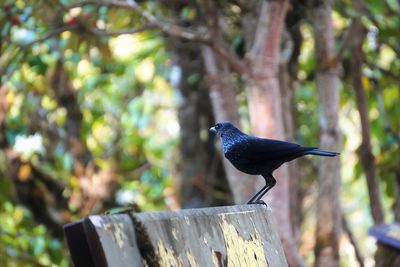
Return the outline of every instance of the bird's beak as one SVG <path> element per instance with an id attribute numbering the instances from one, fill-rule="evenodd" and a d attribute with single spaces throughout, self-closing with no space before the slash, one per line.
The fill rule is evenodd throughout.
<path id="1" fill-rule="evenodd" d="M 212 127 L 208 130 L 211 132 L 215 134 L 216 132 L 217 134 L 217 131 L 215 127 Z"/>

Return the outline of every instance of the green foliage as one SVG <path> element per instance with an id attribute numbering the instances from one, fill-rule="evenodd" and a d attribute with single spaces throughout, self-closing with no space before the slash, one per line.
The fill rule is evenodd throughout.
<path id="1" fill-rule="evenodd" d="M 90 154 L 97 171 L 110 173 L 117 182 L 110 200 L 115 205 L 125 205 L 133 201 L 143 210 L 165 209 L 165 190 L 173 186 L 171 173 L 174 166 L 173 154 L 177 145 L 177 130 L 174 97 L 167 80 L 169 59 L 164 49 L 162 37 L 150 30 L 131 36 L 125 35 L 110 37 L 68 31 L 61 34 L 59 38 L 48 38 L 31 46 L 22 47 L 52 30 L 53 16 L 57 1 L 19 1 L 0 4 L 1 10 L 8 9 L 6 13 L 0 11 L 0 37 L 7 42 L 0 42 L 0 54 L 9 56 L 6 64 L 0 66 L 1 82 L 6 84 L 8 109 L 6 116 L 6 137 L 11 147 L 15 149 L 19 137 L 28 138 L 38 133 L 42 141 L 40 153 L 34 151 L 24 158 L 65 186 L 64 195 L 69 200 L 81 195 L 82 186 L 80 178 L 75 176 L 76 159 L 74 152 L 70 150 L 67 132 L 71 118 L 68 109 L 58 100 L 52 80 L 55 76 L 57 62 L 62 59 L 67 84 L 76 90 L 77 104 L 82 115 L 80 139 Z M 69 266 L 65 244 L 50 236 L 45 226 L 36 222 L 33 215 L 25 207 L 9 202 L 11 182 L 1 179 L 0 228 L 1 233 L 0 250 L 0 266 Z M 63 14 L 62 23 L 72 26 L 74 16 L 97 25 L 104 24 L 109 30 L 133 27 L 141 24 L 141 18 L 124 9 L 112 9 L 87 6 L 74 13 Z M 83 216 L 79 208 L 82 203 L 71 201 L 69 208 L 74 215 L 71 219 Z M 6 160 L 2 152 L 0 174 L 7 173 L 5 165 Z M 64 85 L 55 84 L 60 90 L 68 90 Z M 66 5 L 73 1 L 61 1 Z M 190 15 L 187 11 L 184 16 Z"/>
<path id="2" fill-rule="evenodd" d="M 0 209 L 0 238 L 0 266 L 69 266 L 70 264 L 66 257 L 65 252 L 61 249 L 63 245 L 60 241 L 50 236 L 46 232 L 46 228 L 42 225 L 36 225 L 32 218 L 32 214 L 25 207 L 6 201 L 1 204 Z"/>

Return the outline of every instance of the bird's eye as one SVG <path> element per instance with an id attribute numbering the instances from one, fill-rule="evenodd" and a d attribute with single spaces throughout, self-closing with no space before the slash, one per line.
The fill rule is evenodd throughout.
<path id="1" fill-rule="evenodd" d="M 223 135 L 225 134 L 221 134 L 221 137 L 225 136 Z"/>

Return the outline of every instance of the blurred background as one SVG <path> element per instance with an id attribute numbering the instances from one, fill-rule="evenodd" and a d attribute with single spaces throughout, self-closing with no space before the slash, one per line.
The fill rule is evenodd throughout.
<path id="1" fill-rule="evenodd" d="M 71 266 L 61 226 L 84 216 L 134 205 L 143 211 L 172 210 L 244 203 L 262 184 L 262 179 L 236 172 L 223 158 L 218 140 L 207 131 L 217 121 L 230 119 L 244 131 L 255 135 L 295 142 L 341 153 L 340 159 L 306 157 L 280 168 L 275 174 L 278 183 L 265 200 L 274 210 L 285 252 L 290 266 L 373 266 L 388 257 L 378 251 L 373 238 L 366 235 L 371 226 L 400 220 L 400 60 L 400 6 L 397 0 L 376 1 L 372 0 L 339 1 L 307 0 L 258 1 L 254 0 L 212 1 L 208 0 L 140 1 L 0 0 L 0 266 Z"/>

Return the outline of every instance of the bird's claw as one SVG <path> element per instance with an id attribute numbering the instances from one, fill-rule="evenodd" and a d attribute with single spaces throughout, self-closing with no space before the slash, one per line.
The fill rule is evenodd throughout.
<path id="1" fill-rule="evenodd" d="M 267 206 L 269 206 L 261 199 L 256 200 L 251 202 L 246 203 L 248 204 L 261 204 Z"/>
<path id="2" fill-rule="evenodd" d="M 261 204 L 267 206 L 268 206 L 262 199 L 258 199 L 260 200 L 255 201 L 255 204 Z"/>

